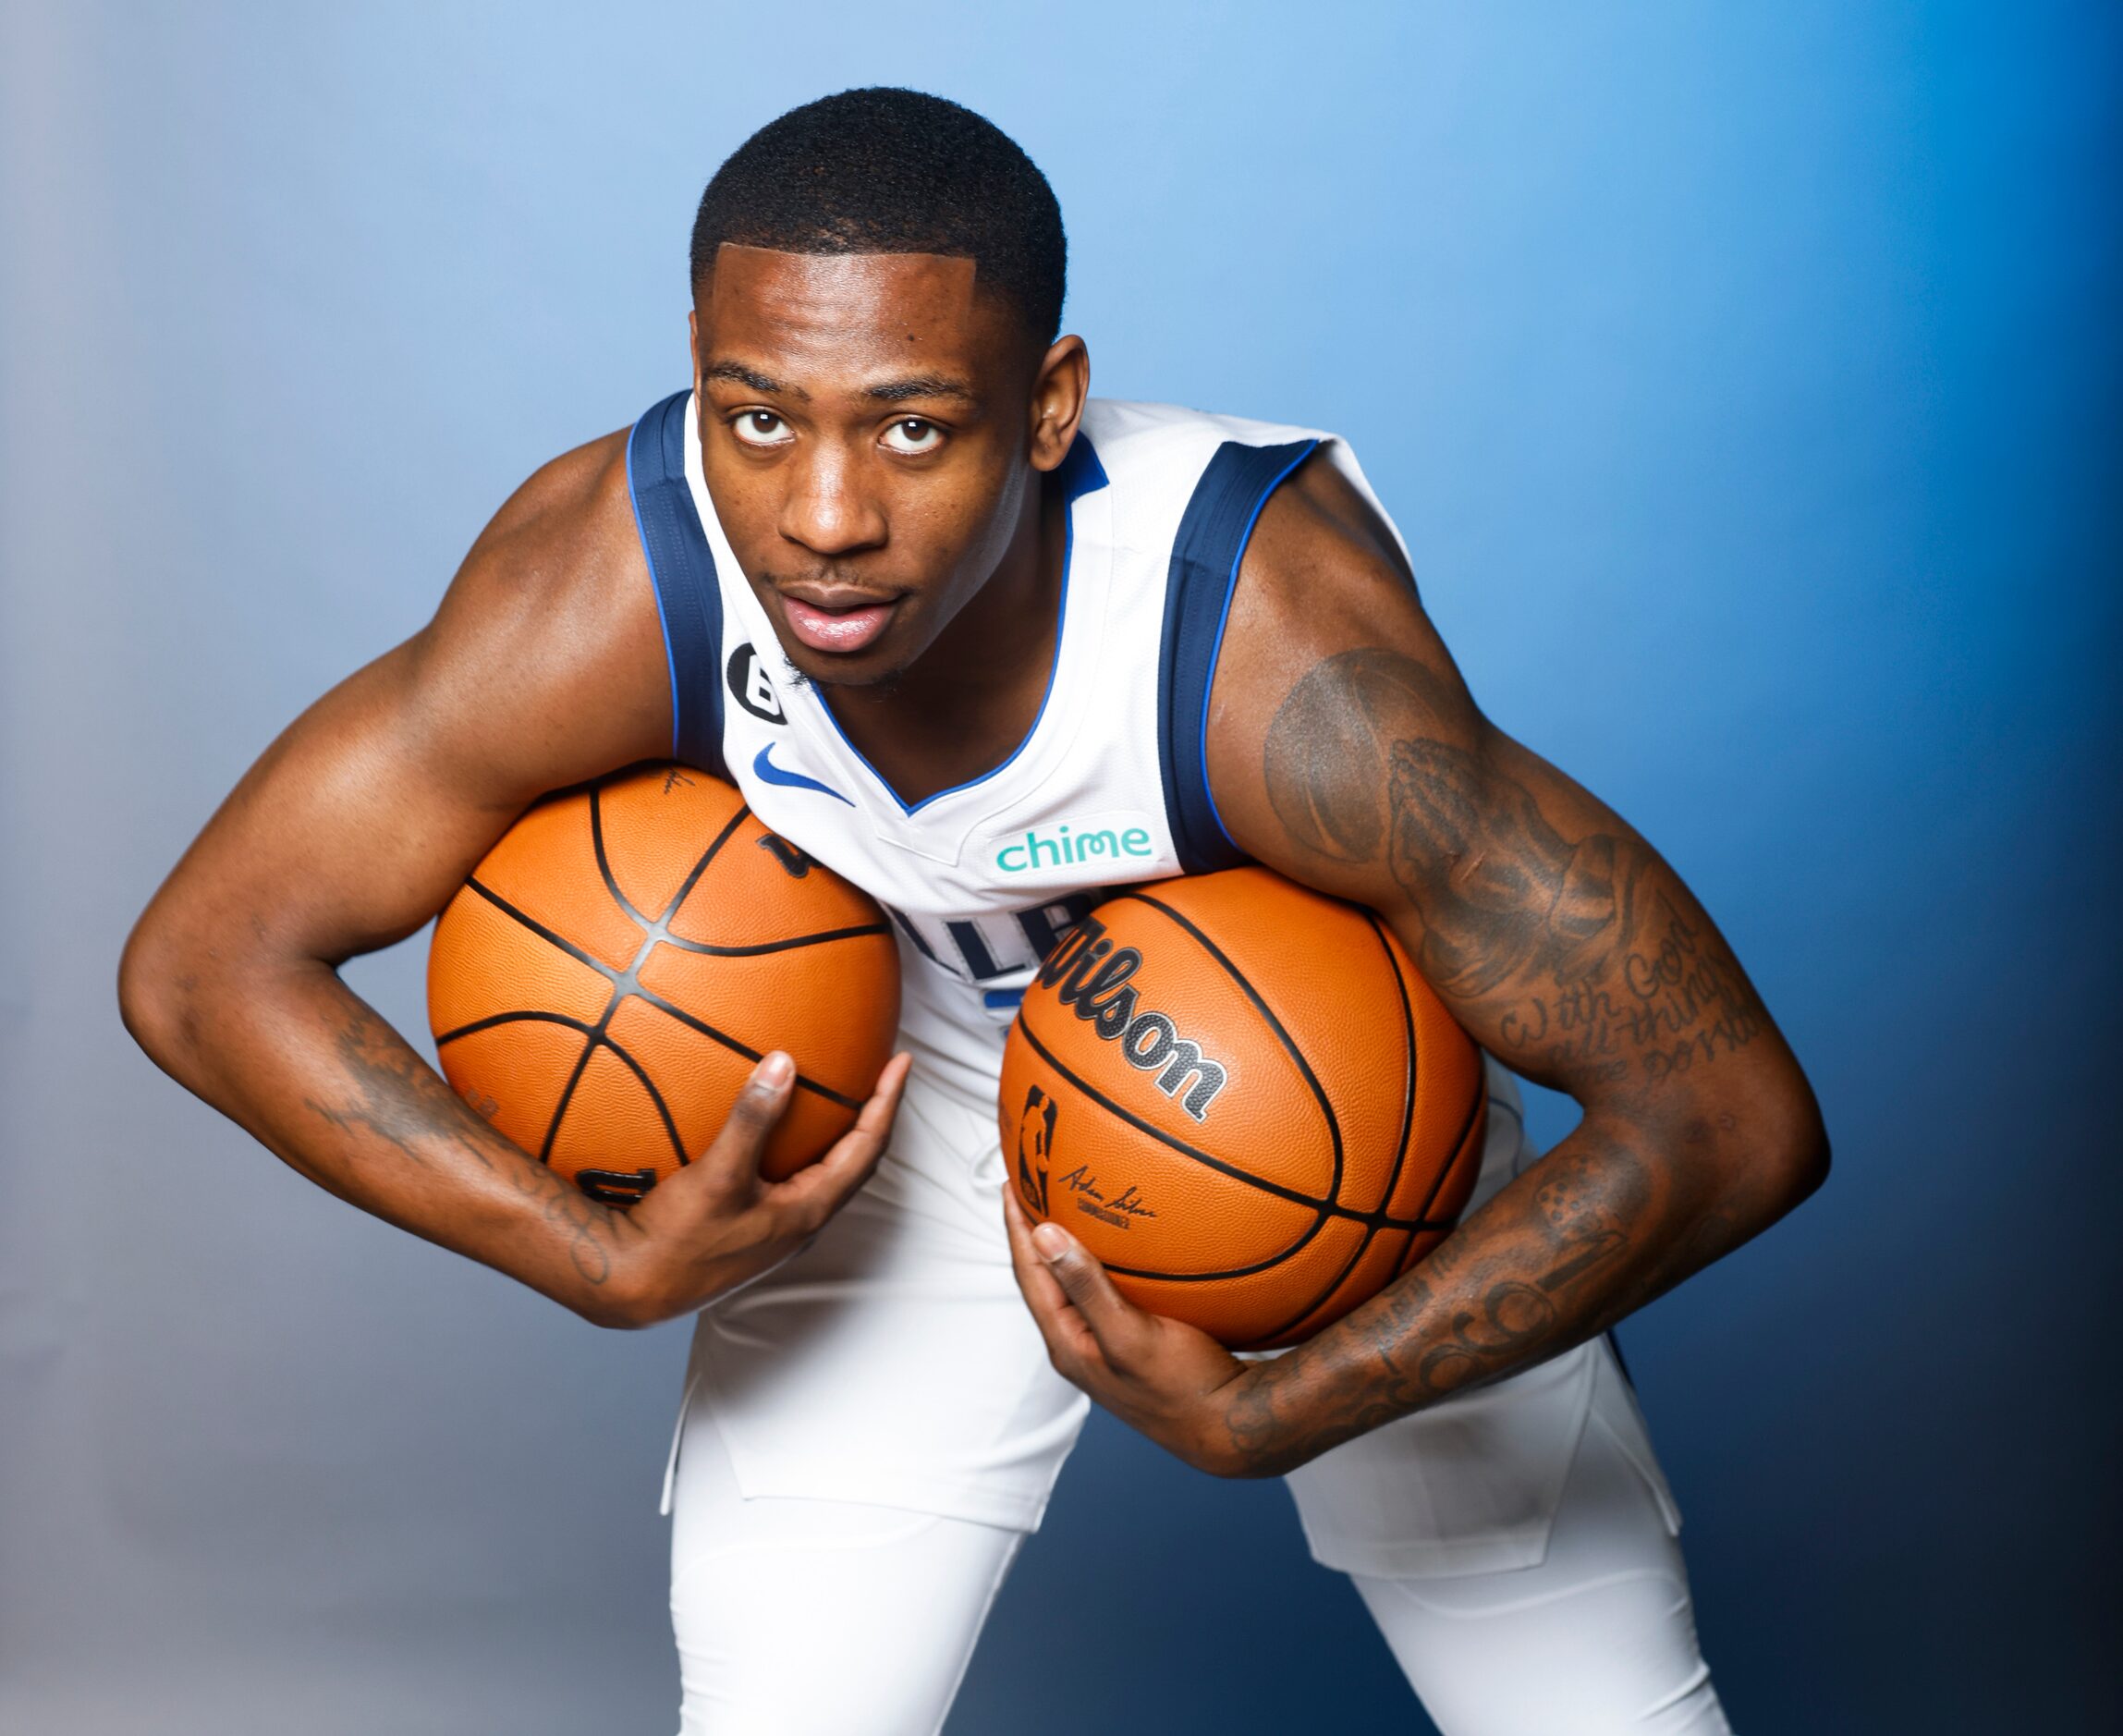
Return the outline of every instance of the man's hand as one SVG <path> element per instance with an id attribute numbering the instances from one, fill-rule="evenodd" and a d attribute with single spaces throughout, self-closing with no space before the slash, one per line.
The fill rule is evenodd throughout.
<path id="1" fill-rule="evenodd" d="M 1052 1222 L 1034 1226 L 1008 1186 L 1002 1192 L 1015 1274 L 1056 1370 L 1104 1407 L 1195 1468 L 1226 1477 L 1263 1473 L 1233 1449 L 1231 1418 L 1258 1374 L 1193 1326 L 1143 1311 L 1120 1294 L 1098 1261 L 1074 1238 Z"/>
<path id="2" fill-rule="evenodd" d="M 599 1302 L 598 1324 L 638 1328 L 691 1313 L 763 1275 L 800 1249 L 870 1176 L 886 1147 L 911 1059 L 903 1052 L 889 1061 L 853 1127 L 823 1157 L 780 1183 L 761 1177 L 761 1156 L 791 1096 L 795 1070 L 790 1057 L 777 1050 L 763 1057 L 742 1090 L 720 1135 L 701 1158 L 663 1181 L 615 1221 L 618 1235 L 612 1273 Z"/>

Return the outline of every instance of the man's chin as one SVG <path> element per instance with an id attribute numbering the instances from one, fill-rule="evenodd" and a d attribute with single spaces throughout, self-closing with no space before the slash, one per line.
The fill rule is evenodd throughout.
<path id="1" fill-rule="evenodd" d="M 784 669 L 796 685 L 829 690 L 859 691 L 888 689 L 898 681 L 914 657 L 897 654 L 891 634 L 878 643 L 855 654 L 826 654 L 800 646 L 794 653 L 785 644 L 781 647 Z"/>

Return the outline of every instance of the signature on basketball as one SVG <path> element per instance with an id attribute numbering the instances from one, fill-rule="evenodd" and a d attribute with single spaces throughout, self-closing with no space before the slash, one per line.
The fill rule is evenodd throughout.
<path id="1" fill-rule="evenodd" d="M 1074 1196 L 1079 1210 L 1119 1229 L 1130 1229 L 1132 1218 L 1155 1217 L 1157 1213 L 1144 1204 L 1136 1187 L 1131 1183 L 1111 1198 L 1098 1187 L 1096 1177 L 1089 1172 L 1088 1166 L 1080 1166 L 1059 1179 Z"/>

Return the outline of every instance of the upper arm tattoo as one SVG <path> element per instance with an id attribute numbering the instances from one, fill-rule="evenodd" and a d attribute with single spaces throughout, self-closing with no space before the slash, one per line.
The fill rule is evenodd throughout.
<path id="1" fill-rule="evenodd" d="M 1750 984 L 1657 856 L 1631 832 L 1597 830 L 1568 837 L 1531 789 L 1470 740 L 1449 740 L 1440 725 L 1466 703 L 1414 658 L 1369 648 L 1326 657 L 1291 689 L 1267 729 L 1263 768 L 1270 804 L 1288 838 L 1302 849 L 1350 865 L 1384 861 L 1421 927 L 1419 963 L 1427 978 L 1507 1061 L 1587 1082 L 1654 1083 L 1750 1043 L 1767 1021 Z"/>

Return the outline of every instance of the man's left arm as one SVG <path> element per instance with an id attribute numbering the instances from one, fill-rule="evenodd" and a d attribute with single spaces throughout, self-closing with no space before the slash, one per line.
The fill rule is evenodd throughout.
<path id="1" fill-rule="evenodd" d="M 1248 551 L 1213 695 L 1209 774 L 1221 815 L 1241 850 L 1295 880 L 1369 905 L 1391 923 L 1433 986 L 1476 1040 L 1521 1074 L 1576 1097 L 1584 1118 L 1568 1137 L 1473 1215 L 1412 1271 L 1314 1339 L 1273 1362 L 1241 1363 L 1194 1329 L 1134 1309 L 1076 1241 L 1008 1207 L 1019 1278 L 1058 1368 L 1110 1409 L 1198 1467 L 1228 1475 L 1276 1475 L 1384 1423 L 1554 1356 L 1589 1339 L 1768 1227 L 1821 1183 L 1827 1141 L 1806 1079 L 1721 934 L 1673 869 L 1612 810 L 1482 718 L 1423 611 L 1390 534 L 1347 481 L 1315 459 L 1270 500 Z M 1615 679 L 1578 669 L 1583 704 L 1605 703 Z"/>

